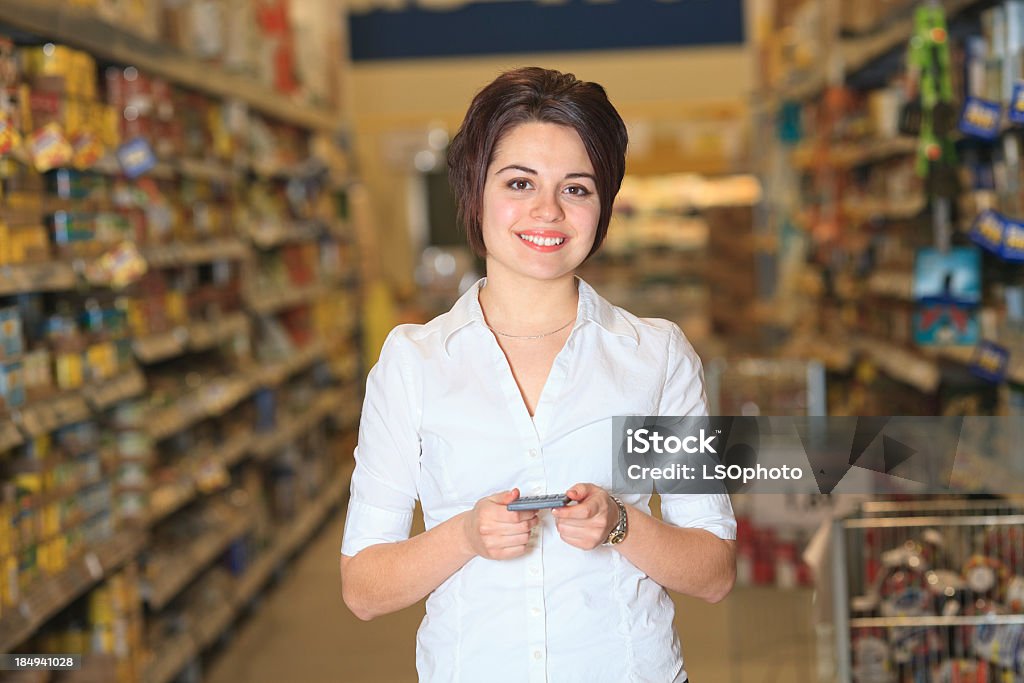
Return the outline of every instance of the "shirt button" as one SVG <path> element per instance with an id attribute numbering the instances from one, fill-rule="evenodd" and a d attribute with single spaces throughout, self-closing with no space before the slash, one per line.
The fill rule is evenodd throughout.
<path id="1" fill-rule="evenodd" d="M 535 660 L 539 660 L 543 658 L 543 652 L 539 650 L 535 650 L 533 654 Z"/>
<path id="2" fill-rule="evenodd" d="M 533 494 L 536 495 L 541 495 L 543 492 L 543 487 L 541 486 L 535 486 L 532 490 Z"/>
<path id="3" fill-rule="evenodd" d="M 536 449 L 532 449 L 528 451 L 529 457 L 534 458 L 538 457 L 539 453 Z"/>
<path id="4" fill-rule="evenodd" d="M 529 573 L 534 576 L 538 576 L 540 572 L 540 568 L 536 565 L 531 565 L 529 568 Z"/>
<path id="5" fill-rule="evenodd" d="M 531 608 L 531 615 L 534 616 L 540 616 L 541 614 L 541 609 L 537 607 L 533 607 L 535 608 Z"/>

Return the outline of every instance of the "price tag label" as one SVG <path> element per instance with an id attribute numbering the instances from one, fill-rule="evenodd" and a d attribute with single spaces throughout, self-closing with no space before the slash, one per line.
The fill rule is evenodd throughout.
<path id="1" fill-rule="evenodd" d="M 156 158 L 148 142 L 142 138 L 136 138 L 118 147 L 116 154 L 118 160 L 124 174 L 129 178 L 135 178 L 154 168 L 157 162 Z"/>
<path id="2" fill-rule="evenodd" d="M 103 576 L 104 572 L 102 564 L 94 552 L 90 552 L 85 555 L 84 560 L 87 571 L 94 580 L 98 580 Z"/>
<path id="3" fill-rule="evenodd" d="M 1009 351 L 1004 347 L 989 341 L 983 341 L 976 347 L 974 356 L 970 367 L 972 374 L 994 383 L 1000 383 L 1004 381 L 1009 365 Z"/>
<path id="4" fill-rule="evenodd" d="M 970 96 L 965 103 L 959 124 L 959 130 L 965 134 L 989 140 L 999 138 L 1002 112 L 1001 103 L 993 102 Z"/>

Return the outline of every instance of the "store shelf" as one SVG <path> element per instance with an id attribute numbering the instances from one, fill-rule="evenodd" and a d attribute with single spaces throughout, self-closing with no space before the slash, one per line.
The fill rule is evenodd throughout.
<path id="1" fill-rule="evenodd" d="M 181 633 L 165 639 L 156 649 L 156 657 L 147 668 L 143 677 L 144 683 L 170 683 L 198 652 L 196 645 L 191 635 L 186 633 Z"/>
<path id="2" fill-rule="evenodd" d="M 925 208 L 928 202 L 924 195 L 911 195 L 905 198 L 897 200 L 885 199 L 859 198 L 855 201 L 849 200 L 843 202 L 843 211 L 846 216 L 855 221 L 865 221 L 874 219 L 893 220 L 905 220 L 913 218 L 920 214 Z"/>
<path id="3" fill-rule="evenodd" d="M 252 515 L 239 513 L 236 518 L 223 528 L 205 535 L 195 540 L 186 551 L 171 558 L 162 555 L 158 563 L 166 568 L 146 592 L 145 601 L 153 610 L 161 610 L 236 539 L 244 534 L 252 527 L 254 520 Z"/>
<path id="4" fill-rule="evenodd" d="M 133 349 L 140 362 L 147 364 L 156 363 L 180 356 L 190 351 L 203 351 L 214 347 L 238 334 L 247 333 L 249 329 L 249 319 L 242 311 L 226 314 L 222 319 L 207 321 L 196 321 L 169 331 L 138 338 L 133 341 Z"/>
<path id="5" fill-rule="evenodd" d="M 850 169 L 916 152 L 919 142 L 917 138 L 904 136 L 887 139 L 868 140 L 855 143 L 840 143 L 829 148 L 828 152 L 819 159 L 814 148 L 807 146 L 798 147 L 791 155 L 793 166 L 800 170 L 811 170 L 819 163 L 835 169 Z"/>
<path id="6" fill-rule="evenodd" d="M 34 633 L 42 625 L 128 559 L 136 555 L 142 547 L 145 539 L 140 533 L 123 532 L 71 563 L 67 570 L 56 576 L 40 580 L 28 587 L 16 611 L 4 610 L 4 616 L 0 621 L 0 652 L 10 652 Z"/>
<path id="7" fill-rule="evenodd" d="M 220 239 L 194 243 L 178 243 L 145 247 L 140 250 L 143 257 L 149 266 L 155 268 L 167 268 L 221 261 L 241 260 L 249 257 L 250 253 L 246 244 L 240 240 L 234 239 Z"/>
<path id="8" fill-rule="evenodd" d="M 111 379 L 86 387 L 81 391 L 84 397 L 94 411 L 102 411 L 122 401 L 139 396 L 146 390 L 145 378 L 138 368 L 133 368 Z"/>
<path id="9" fill-rule="evenodd" d="M 320 339 L 308 344 L 303 348 L 292 354 L 287 360 L 270 364 L 260 370 L 257 381 L 262 386 L 274 387 L 281 384 L 293 375 L 307 368 L 325 357 L 326 346 Z"/>
<path id="10" fill-rule="evenodd" d="M 320 394 L 310 407 L 297 416 L 290 415 L 280 420 L 273 431 L 267 434 L 255 434 L 251 448 L 253 454 L 257 460 L 267 460 L 283 448 L 314 428 L 317 424 L 331 415 L 341 404 L 341 396 L 336 392 L 328 391 Z"/>
<path id="11" fill-rule="evenodd" d="M 74 270 L 70 263 L 62 261 L 49 261 L 43 263 L 11 265 L 0 267 L 0 296 L 12 295 L 25 293 L 63 291 L 75 289 L 79 283 Z"/>
<path id="12" fill-rule="evenodd" d="M 237 585 L 235 600 L 239 608 L 248 603 L 268 580 L 276 568 L 290 556 L 305 542 L 324 519 L 332 508 L 340 502 L 347 493 L 348 487 L 354 465 L 350 462 L 342 467 L 341 471 L 329 485 L 321 497 L 298 515 L 297 519 L 280 531 L 273 546 L 248 569 Z"/>
<path id="13" fill-rule="evenodd" d="M 262 249 L 271 249 L 285 244 L 317 240 L 325 232 L 317 223 L 299 223 L 260 225 L 250 226 L 245 233 L 255 247 Z"/>
<path id="14" fill-rule="evenodd" d="M 181 85 L 220 97 L 240 100 L 269 116 L 288 123 L 316 130 L 331 131 L 337 129 L 340 119 L 339 115 L 290 101 L 287 96 L 237 74 L 230 73 L 213 64 L 192 58 L 164 45 L 153 43 L 55 0 L 5 0 L 0 6 L 0 21 L 58 42 L 81 48 L 113 62 L 134 66 L 145 72 L 164 77 Z"/>
<path id="15" fill-rule="evenodd" d="M 878 339 L 867 337 L 857 337 L 852 340 L 851 345 L 856 351 L 869 357 L 876 366 L 889 377 L 915 388 L 926 394 L 933 393 L 938 387 L 941 377 L 940 369 L 935 360 L 929 358 L 918 352 Z"/>
<path id="16" fill-rule="evenodd" d="M 213 644 L 270 579 L 276 570 L 298 550 L 324 521 L 332 509 L 342 501 L 347 492 L 353 465 L 348 462 L 327 487 L 323 494 L 299 513 L 296 519 L 279 531 L 272 546 L 252 564 L 238 581 L 229 604 L 204 617 L 191 633 L 183 633 L 171 638 L 155 648 L 157 656 L 148 668 L 143 679 L 147 683 L 169 683 L 194 658 Z"/>
<path id="17" fill-rule="evenodd" d="M 19 410 L 12 411 L 10 416 L 25 436 L 31 438 L 43 435 L 62 427 L 86 420 L 91 416 L 91 411 L 85 399 L 79 391 L 69 391 L 44 400 L 35 402 Z"/>
<path id="18" fill-rule="evenodd" d="M 132 343 L 132 347 L 137 359 L 144 364 L 156 363 L 176 357 L 184 353 L 187 347 L 188 339 L 188 330 L 184 327 L 178 327 L 169 331 L 152 334 L 134 339 Z"/>
<path id="19" fill-rule="evenodd" d="M 874 296 L 898 300 L 899 301 L 910 302 L 914 301 L 913 290 L 913 272 L 900 270 L 875 270 L 868 279 L 866 283 L 867 292 Z"/>
<path id="20" fill-rule="evenodd" d="M 146 417 L 147 433 L 154 441 L 158 441 L 189 427 L 203 419 L 221 416 L 253 392 L 254 386 L 250 376 L 244 373 L 235 374 L 211 380 L 181 397 L 170 406 L 154 410 Z"/>
<path id="21" fill-rule="evenodd" d="M 201 493 L 193 477 L 176 485 L 169 485 L 164 488 L 169 492 L 163 494 L 153 493 L 152 499 L 162 501 L 152 505 L 146 521 L 148 526 L 153 526 L 176 512 L 196 499 Z M 221 444 L 206 446 L 201 454 L 195 459 L 199 462 L 213 463 L 228 468 L 236 464 L 248 455 L 253 435 L 246 429 L 238 433 Z"/>
<path id="22" fill-rule="evenodd" d="M 0 452 L 2 452 L 20 445 L 23 443 L 23 437 L 14 422 L 5 417 L 0 422 Z"/>
<path id="23" fill-rule="evenodd" d="M 210 321 L 191 323 L 188 328 L 189 350 L 194 351 L 201 351 L 210 349 L 240 334 L 248 334 L 250 329 L 249 317 L 243 312 L 229 313 L 218 319 Z"/>
<path id="24" fill-rule="evenodd" d="M 299 287 L 291 287 L 269 292 L 263 292 L 256 290 L 247 292 L 245 296 L 248 308 L 253 312 L 259 315 L 272 315 L 283 310 L 309 304 L 324 294 L 325 290 L 320 283 Z"/>
<path id="25" fill-rule="evenodd" d="M 240 171 L 221 162 L 207 160 L 186 158 L 177 162 L 176 167 L 182 176 L 197 180 L 203 180 L 230 184 L 239 180 L 241 176 Z"/>

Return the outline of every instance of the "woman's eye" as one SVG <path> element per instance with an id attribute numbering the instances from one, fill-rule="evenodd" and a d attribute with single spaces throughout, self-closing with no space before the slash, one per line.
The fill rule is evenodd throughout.
<path id="1" fill-rule="evenodd" d="M 564 191 L 568 193 L 575 196 L 580 196 L 580 197 L 589 195 L 590 191 L 586 188 L 581 186 L 569 186 Z"/>
<path id="2" fill-rule="evenodd" d="M 517 179 L 509 182 L 508 185 L 509 188 L 515 190 L 524 190 L 529 189 L 530 185 L 529 181 L 522 179 Z"/>

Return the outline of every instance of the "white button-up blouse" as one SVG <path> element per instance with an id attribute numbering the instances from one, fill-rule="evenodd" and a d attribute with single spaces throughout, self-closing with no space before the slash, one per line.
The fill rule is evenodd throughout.
<path id="1" fill-rule="evenodd" d="M 390 333 L 368 377 L 341 553 L 352 557 L 368 546 L 408 539 L 415 500 L 420 499 L 427 529 L 473 507 L 480 498 L 518 486 L 523 496 L 562 492 L 579 481 L 612 488 L 612 417 L 618 415 L 706 415 L 701 362 L 676 324 L 661 319 L 640 319 L 608 303 L 580 279 L 577 318 L 566 343 L 555 359 L 533 416 L 529 415 L 504 354 L 486 326 L 478 299 L 481 279 L 450 310 L 425 325 L 400 325 Z M 416 659 L 421 682 L 466 682 L 683 681 L 686 676 L 673 621 L 674 605 L 664 589 L 610 546 L 584 551 L 562 542 L 550 513 L 544 511 L 524 556 L 509 560 L 472 559 L 430 594 L 418 633 Z M 676 526 L 702 528 L 724 539 L 735 539 L 735 521 L 728 495 L 664 495 L 661 508 L 664 520 Z M 621 494 L 623 502 L 649 513 L 650 495 Z"/>

